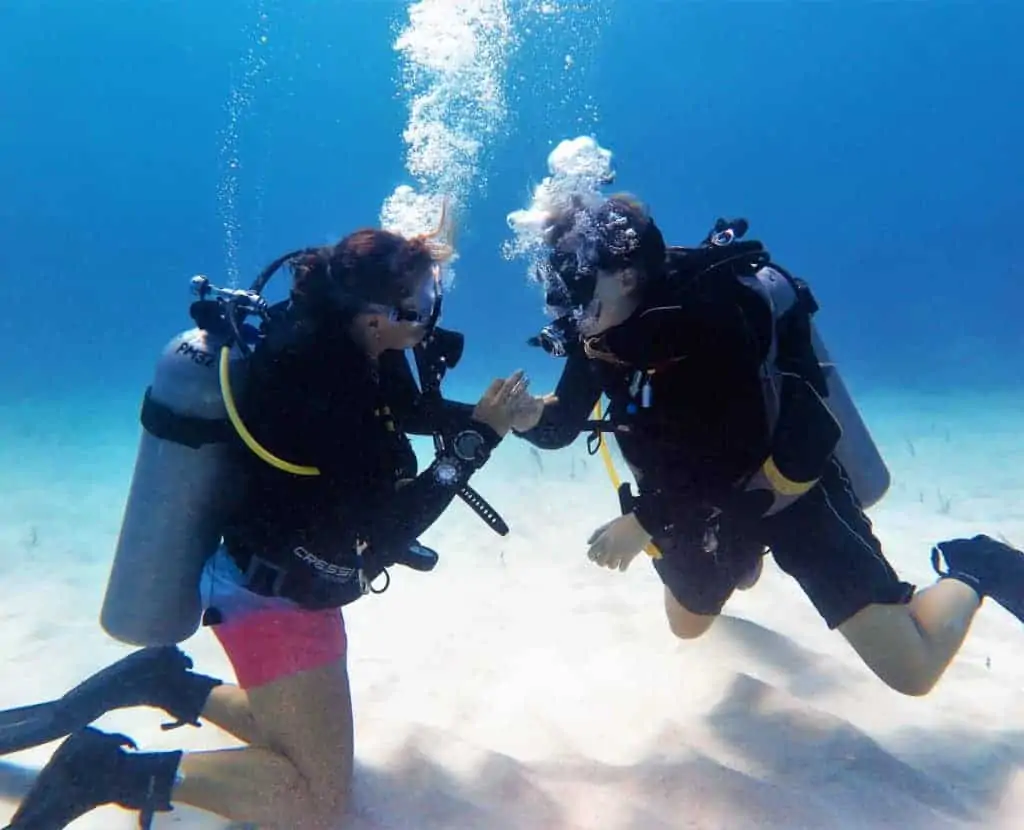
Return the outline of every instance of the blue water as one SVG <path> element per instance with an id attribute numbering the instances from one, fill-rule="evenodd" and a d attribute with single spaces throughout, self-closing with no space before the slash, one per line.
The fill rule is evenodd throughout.
<path id="1" fill-rule="evenodd" d="M 1019 437 L 1024 387 L 1023 264 L 1015 243 L 1024 202 L 1023 5 L 1018 2 L 683 2 L 679 0 L 361 0 L 190 0 L 108 3 L 8 0 L 0 5 L 0 571 L 6 581 L 2 663 L 13 680 L 0 683 L 0 708 L 53 698 L 116 655 L 96 621 L 133 469 L 141 398 L 163 344 L 187 327 L 192 275 L 244 286 L 278 254 L 381 223 L 382 206 L 399 185 L 453 184 L 459 192 L 458 258 L 442 324 L 467 334 L 466 354 L 447 386 L 453 396 L 474 401 L 493 377 L 526 367 L 540 393 L 556 382 L 561 363 L 525 343 L 546 320 L 523 261 L 504 258 L 510 212 L 526 207 L 558 142 L 589 134 L 613 152 L 617 186 L 646 199 L 670 244 L 697 244 L 719 216 L 743 216 L 779 262 L 811 284 L 821 305 L 820 328 L 893 473 L 893 487 L 872 518 L 899 572 L 924 584 L 933 578 L 926 554 L 935 539 L 983 531 L 1024 540 L 1024 443 Z M 468 699 L 480 677 L 503 678 L 468 708 L 464 736 L 481 747 L 496 733 L 481 719 L 501 696 L 523 735 L 551 733 L 559 698 L 637 706 L 623 721 L 681 736 L 706 733 L 704 714 L 673 722 L 687 695 L 656 714 L 644 661 L 621 671 L 620 631 L 657 650 L 663 688 L 693 688 L 692 666 L 651 634 L 653 621 L 613 597 L 605 574 L 580 576 L 588 534 L 619 510 L 600 463 L 577 450 L 531 457 L 523 442 L 506 441 L 479 480 L 514 532 L 500 543 L 457 502 L 424 540 L 443 549 L 445 574 L 396 582 L 420 606 L 357 605 L 352 676 L 360 714 L 375 726 L 435 705 L 432 670 L 475 675 L 466 690 L 446 681 L 443 694 Z M 395 48 L 413 10 L 476 7 L 504 27 L 481 38 L 474 66 L 495 82 L 500 107 L 482 119 L 470 96 L 444 115 L 481 143 L 479 156 L 449 159 L 422 182 L 413 174 L 403 134 L 415 120 L 403 78 L 409 57 Z M 999 788 L 977 780 L 978 758 L 1018 759 L 1019 729 L 992 743 L 958 730 L 920 745 L 943 709 L 979 723 L 998 699 L 1019 700 L 1018 624 L 989 603 L 959 681 L 978 683 L 924 713 L 907 735 L 909 757 L 935 757 L 935 784 L 977 799 Z M 849 764 L 847 712 L 837 705 L 840 758 L 779 767 L 757 756 L 750 785 L 766 780 L 784 823 L 813 802 L 854 823 L 864 818 L 840 799 L 806 797 L 825 775 L 838 789 L 863 776 L 881 808 L 892 809 L 878 782 L 899 790 L 903 779 Z M 804 603 L 790 620 L 786 594 L 741 597 L 784 635 L 771 650 L 763 638 L 724 669 L 749 681 L 750 661 L 790 666 L 796 628 L 815 661 L 829 636 L 836 665 L 854 658 Z M 660 790 L 695 794 L 685 810 L 721 799 L 727 815 L 744 799 L 734 787 L 733 750 L 725 768 L 695 790 L 666 785 L 661 752 L 651 786 L 602 793 L 597 809 L 642 797 L 645 818 Z M 459 778 L 403 762 L 381 803 L 404 826 L 435 811 L 433 782 Z M 487 780 L 469 788 L 532 827 L 559 823 L 530 817 L 537 801 L 486 764 Z M 863 704 L 861 726 L 900 705 L 859 666 L 841 680 Z M 652 583 L 628 601 L 660 615 L 660 589 Z M 758 708 L 745 701 L 736 734 L 759 735 Z M 459 27 L 452 11 L 450 25 L 417 26 L 436 45 Z M 190 643 L 217 672 L 208 630 Z M 451 826 L 468 826 L 482 814 L 453 808 Z M 423 644 L 394 657 L 412 627 Z M 13 777 L 0 785 L 0 811 L 11 805 Z M 823 733 L 816 700 L 812 750 Z M 857 757 L 874 757 L 881 730 Z M 684 810 L 662 805 L 668 827 Z M 806 788 L 791 772 L 814 771 Z M 592 734 L 612 743 L 604 721 Z M 618 773 L 591 777 L 611 787 Z M 717 652 L 706 669 L 723 672 Z M 832 667 L 797 672 L 831 676 Z"/>
<path id="2" fill-rule="evenodd" d="M 822 306 L 820 325 L 851 383 L 860 391 L 1021 389 L 1021 263 L 1014 241 L 1023 200 L 1018 149 L 1024 145 L 1024 109 L 1015 104 L 1024 75 L 1018 43 L 1024 13 L 1016 4 L 892 3 L 670 3 L 647 0 L 544 15 L 513 3 L 518 45 L 503 76 L 509 114 L 488 143 L 459 225 L 460 262 L 444 322 L 469 336 L 457 388 L 476 389 L 488 378 L 524 364 L 541 387 L 554 381 L 559 365 L 523 343 L 542 321 L 538 294 L 523 281 L 524 265 L 500 257 L 507 213 L 521 206 L 545 172 L 546 154 L 562 138 L 589 133 L 614 152 L 619 185 L 646 198 L 671 243 L 693 244 L 719 215 L 744 215 L 778 260 L 813 283 Z M 3 338 L 0 393 L 6 409 L 24 402 L 65 409 L 92 397 L 136 399 L 164 340 L 187 325 L 188 277 L 199 271 L 221 280 L 236 272 L 243 282 L 284 249 L 327 242 L 360 225 L 377 224 L 382 199 L 406 180 L 401 133 L 409 118 L 393 43 L 409 12 L 405 3 L 193 2 L 168 4 L 7 3 L 0 15 L 0 151 Z M 233 178 L 226 165 L 228 134 L 240 167 Z M 249 92 L 231 125 L 229 100 Z"/>

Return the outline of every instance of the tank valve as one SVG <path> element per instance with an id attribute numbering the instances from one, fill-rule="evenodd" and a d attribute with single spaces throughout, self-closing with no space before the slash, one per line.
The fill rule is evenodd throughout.
<path id="1" fill-rule="evenodd" d="M 216 287 L 205 275 L 196 275 L 191 278 L 191 290 L 201 299 L 206 299 L 210 294 L 227 301 L 249 312 L 260 314 L 266 313 L 268 306 L 267 301 L 256 292 L 242 289 L 231 289 Z"/>

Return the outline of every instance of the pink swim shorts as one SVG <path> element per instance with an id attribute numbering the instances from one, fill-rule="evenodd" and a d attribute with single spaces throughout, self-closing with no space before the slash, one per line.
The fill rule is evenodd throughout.
<path id="1" fill-rule="evenodd" d="M 233 667 L 239 686 L 244 689 L 254 688 L 303 671 L 313 669 L 344 658 L 347 651 L 347 640 L 343 617 L 339 609 L 309 611 L 281 598 L 265 597 L 247 590 L 241 583 L 241 575 L 228 555 L 222 549 L 207 563 L 201 592 L 207 605 L 216 609 L 224 620 L 211 628 L 224 649 Z"/>

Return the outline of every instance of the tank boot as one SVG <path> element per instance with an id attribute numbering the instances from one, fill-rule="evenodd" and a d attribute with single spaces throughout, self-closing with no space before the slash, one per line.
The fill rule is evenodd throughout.
<path id="1" fill-rule="evenodd" d="M 149 706 L 165 710 L 175 721 L 162 726 L 169 729 L 188 724 L 199 726 L 199 717 L 213 688 L 221 684 L 220 680 L 190 671 L 193 661 L 175 646 L 143 648 L 125 657 L 90 677 L 57 700 L 0 713 L 0 755 L 17 751 L 64 737 L 82 728 L 112 710 L 140 706 Z"/>
<path id="2" fill-rule="evenodd" d="M 931 555 L 933 567 L 940 577 L 956 579 L 972 587 L 983 598 L 988 596 L 1024 623 L 1024 553 L 1003 542 L 993 539 L 986 535 L 977 535 L 968 539 L 955 539 L 938 543 L 933 547 Z M 944 560 L 946 569 L 942 569 L 940 560 Z"/>
<path id="3" fill-rule="evenodd" d="M 154 813 L 172 811 L 171 799 L 182 751 L 148 753 L 128 752 L 122 747 L 136 748 L 134 742 L 125 735 L 104 733 L 87 726 L 66 739 L 41 771 L 5 830 L 60 830 L 81 816 L 100 806 L 114 804 L 140 812 L 139 827 L 149 830 Z"/>

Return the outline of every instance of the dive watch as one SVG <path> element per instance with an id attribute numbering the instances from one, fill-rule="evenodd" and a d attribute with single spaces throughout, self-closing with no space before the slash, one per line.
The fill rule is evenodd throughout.
<path id="1" fill-rule="evenodd" d="M 451 486 L 458 483 L 466 466 L 475 467 L 480 465 L 488 459 L 490 453 L 485 436 L 473 428 L 466 428 L 455 434 L 448 443 L 447 451 L 437 458 L 434 474 L 435 480 L 442 485 Z"/>
<path id="2" fill-rule="evenodd" d="M 434 472 L 434 479 L 440 484 L 446 486 L 453 486 L 459 481 L 459 466 L 455 460 L 447 457 L 438 459 Z"/>
<path id="3" fill-rule="evenodd" d="M 478 431 L 467 428 L 457 433 L 452 440 L 451 447 L 456 457 L 464 461 L 478 464 L 487 460 L 489 453 L 484 436 Z"/>

